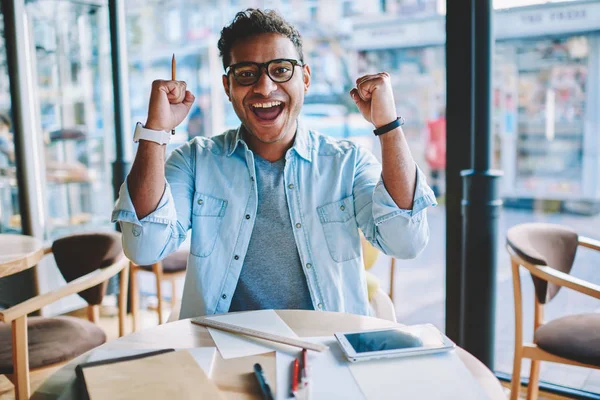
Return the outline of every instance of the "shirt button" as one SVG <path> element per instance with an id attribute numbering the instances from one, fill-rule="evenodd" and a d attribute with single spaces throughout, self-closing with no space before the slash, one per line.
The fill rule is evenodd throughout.
<path id="1" fill-rule="evenodd" d="M 296 223 L 295 227 L 296 225 L 296 228 L 301 228 L 301 224 L 300 223 Z"/>
<path id="2" fill-rule="evenodd" d="M 235 260 L 239 260 L 239 256 L 237 255 L 235 255 L 234 258 Z"/>
<path id="3" fill-rule="evenodd" d="M 226 299 L 227 297 L 227 295 L 226 294 L 222 294 L 221 298 L 222 296 L 222 299 Z"/>
<path id="4" fill-rule="evenodd" d="M 323 307 L 323 304 L 321 303 L 318 304 L 318 308 L 320 311 Z"/>
<path id="5" fill-rule="evenodd" d="M 245 218 L 248 219 L 250 219 L 250 215 L 248 214 L 246 214 Z"/>
<path id="6" fill-rule="evenodd" d="M 307 269 L 309 269 L 313 266 L 309 263 L 307 263 L 306 266 Z"/>
<path id="7" fill-rule="evenodd" d="M 203 200 L 201 199 L 200 198 L 197 202 L 198 205 L 202 205 L 203 204 Z"/>
<path id="8" fill-rule="evenodd" d="M 341 207 L 340 205 L 340 210 L 343 211 L 345 210 L 345 206 L 343 204 Z"/>
<path id="9" fill-rule="evenodd" d="M 290 184 L 288 185 L 289 189 L 294 189 L 295 186 L 292 184 Z"/>
<path id="10" fill-rule="evenodd" d="M 139 226 L 135 225 L 132 229 L 133 236 L 138 237 L 140 236 L 141 232 L 141 228 Z"/>
<path id="11" fill-rule="evenodd" d="M 250 179 L 252 182 L 256 179 L 252 176 L 251 175 Z"/>

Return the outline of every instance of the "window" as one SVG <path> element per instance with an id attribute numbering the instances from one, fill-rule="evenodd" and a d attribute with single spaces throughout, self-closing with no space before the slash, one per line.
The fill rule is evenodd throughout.
<path id="1" fill-rule="evenodd" d="M 4 42 L 4 20 L 0 12 L 0 233 L 21 233 L 21 223 L 19 211 L 18 189 L 16 179 L 15 153 L 12 123 L 10 91 L 6 54 L 6 50 Z"/>
<path id="2" fill-rule="evenodd" d="M 497 289 L 495 371 L 511 374 L 514 348 L 514 313 L 510 261 L 504 246 L 505 234 L 510 227 L 524 222 L 545 222 L 567 225 L 583 235 L 598 238 L 598 224 L 600 220 L 600 193 L 598 173 L 600 169 L 598 133 L 600 105 L 598 98 L 600 46 L 600 22 L 592 16 L 600 11 L 600 2 L 573 1 L 556 4 L 542 4 L 521 8 L 524 2 L 496 1 L 498 7 L 514 7 L 496 10 L 494 23 L 497 27 L 496 50 L 494 65 L 493 119 L 495 151 L 495 166 L 505 171 L 500 187 L 505 204 L 500 222 Z M 540 380 L 550 383 L 600 393 L 600 372 L 581 368 L 541 362 Z M 546 321 L 572 314 L 598 311 L 598 301 L 563 287 L 555 298 L 544 307 Z M 599 284 L 597 267 L 600 257 L 585 250 L 579 249 L 571 275 Z M 533 338 L 533 285 L 526 271 L 521 270 L 524 314 L 524 341 L 531 342 Z M 529 376 L 529 362 L 524 361 L 521 373 L 523 377 Z"/>
<path id="3" fill-rule="evenodd" d="M 443 166 L 438 164 L 434 173 L 424 159 L 429 123 L 442 119 L 445 105 L 444 16 L 436 15 L 431 3 L 403 9 L 415 11 L 420 19 L 426 11 L 433 37 L 423 37 L 420 20 L 406 22 L 402 15 L 402 25 L 393 19 L 381 24 L 384 11 L 368 0 L 357 0 L 338 2 L 306 0 L 286 2 L 268 2 L 298 28 L 303 37 L 305 58 L 312 71 L 310 88 L 306 96 L 301 116 L 311 128 L 338 138 L 347 138 L 363 144 L 380 158 L 379 140 L 372 134 L 373 128 L 359 113 L 348 93 L 360 75 L 383 69 L 391 72 L 398 112 L 407 119 L 406 131 L 413 154 L 428 177 L 437 172 L 441 206 L 429 211 L 432 235 L 428 249 L 416 260 L 398 261 L 395 270 L 394 296 L 400 321 L 407 323 L 432 322 L 440 328 L 444 328 L 444 237 L 445 213 L 443 205 Z M 127 3 L 127 11 L 131 89 L 132 121 L 143 121 L 147 110 L 151 80 L 169 78 L 171 55 L 175 52 L 178 66 L 177 77 L 185 80 L 197 99 L 196 104 L 200 110 L 204 135 L 212 136 L 239 125 L 239 121 L 223 92 L 221 77 L 223 71 L 216 47 L 220 29 L 232 19 L 236 12 L 248 6 L 263 6 L 262 2 L 225 2 L 217 9 L 200 0 L 188 0 L 185 9 L 179 9 L 183 19 L 211 13 L 214 24 L 201 30 L 198 23 L 182 22 L 178 42 L 166 43 L 160 35 L 156 35 L 152 27 L 160 23 L 162 15 L 157 7 L 140 2 Z M 389 290 L 391 258 L 380 255 L 371 271 L 380 279 L 382 288 Z M 188 139 L 191 123 L 185 120 L 177 129 L 174 147 Z M 141 292 L 154 293 L 154 282 L 140 276 Z M 436 296 L 423 296 L 422 287 L 431 288 Z"/>
<path id="4" fill-rule="evenodd" d="M 114 144 L 112 85 L 108 31 L 108 11 L 106 7 L 61 1 L 33 1 L 27 3 L 26 10 L 33 32 L 35 51 L 33 55 L 37 76 L 41 126 L 44 137 L 48 211 L 47 234 L 50 239 L 85 230 L 101 228 L 111 229 L 110 216 L 113 204 L 113 195 L 110 163 Z"/>

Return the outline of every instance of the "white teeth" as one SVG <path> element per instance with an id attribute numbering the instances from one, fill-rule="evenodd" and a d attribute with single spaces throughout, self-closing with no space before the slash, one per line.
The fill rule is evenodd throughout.
<path id="1" fill-rule="evenodd" d="M 258 103 L 252 104 L 252 107 L 259 108 L 268 108 L 277 106 L 281 105 L 281 102 L 279 101 L 274 101 L 272 102 L 262 103 Z"/>

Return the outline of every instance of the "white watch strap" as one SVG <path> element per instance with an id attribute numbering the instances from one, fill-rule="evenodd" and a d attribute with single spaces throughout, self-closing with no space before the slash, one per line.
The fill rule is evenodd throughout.
<path id="1" fill-rule="evenodd" d="M 159 144 L 165 144 L 169 143 L 171 136 L 170 132 L 153 130 L 145 128 L 139 121 L 136 125 L 134 136 L 134 142 L 138 143 L 140 139 L 151 141 L 155 142 Z"/>

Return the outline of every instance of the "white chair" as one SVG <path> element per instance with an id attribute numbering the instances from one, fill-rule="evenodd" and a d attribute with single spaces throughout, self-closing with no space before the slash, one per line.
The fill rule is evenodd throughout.
<path id="1" fill-rule="evenodd" d="M 395 308 L 390 298 L 387 293 L 380 288 L 378 288 L 371 298 L 370 303 L 371 308 L 375 317 L 391 321 L 393 322 L 397 322 Z"/>

